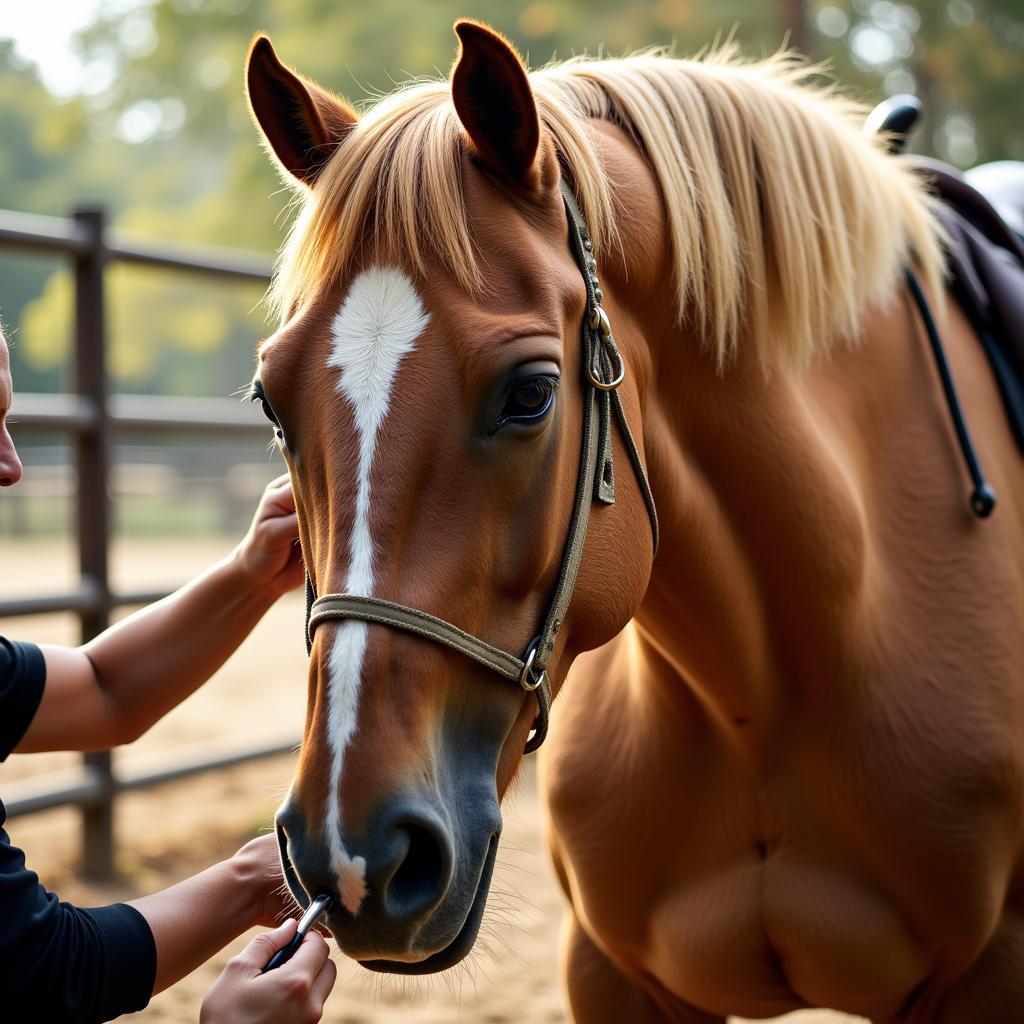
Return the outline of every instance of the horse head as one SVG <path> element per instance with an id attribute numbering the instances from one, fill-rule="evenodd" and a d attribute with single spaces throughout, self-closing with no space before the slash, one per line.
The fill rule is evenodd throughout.
<path id="1" fill-rule="evenodd" d="M 523 685 L 430 634 L 430 615 L 501 651 L 521 656 L 546 626 L 568 570 L 571 600 L 548 631 L 544 685 L 557 692 L 576 653 L 600 645 L 622 629 L 644 596 L 653 557 L 639 448 L 628 442 L 642 489 L 624 469 L 616 500 L 598 501 L 567 571 L 568 539 L 579 517 L 583 454 L 609 445 L 622 455 L 631 420 L 639 440 L 641 346 L 625 315 L 615 335 L 630 370 L 615 397 L 621 433 L 609 432 L 611 400 L 586 388 L 586 323 L 599 296 L 574 254 L 557 147 L 520 58 L 506 41 L 482 25 L 461 21 L 455 28 L 461 44 L 450 82 L 419 85 L 379 103 L 361 119 L 347 103 L 283 66 L 263 36 L 251 48 L 247 74 L 250 103 L 270 153 L 302 196 L 303 208 L 283 258 L 277 286 L 282 326 L 261 348 L 254 392 L 272 421 L 293 481 L 311 593 L 348 595 L 359 603 L 355 617 L 312 617 L 306 727 L 296 777 L 277 820 L 286 879 L 300 903 L 319 891 L 336 895 L 328 924 L 343 951 L 372 969 L 422 974 L 450 967 L 470 951 L 480 926 L 501 829 L 500 802 L 517 771 L 539 710 L 528 668 Z M 404 628 L 372 616 L 367 599 L 422 613 Z M 615 298 L 602 301 L 615 321 Z"/>

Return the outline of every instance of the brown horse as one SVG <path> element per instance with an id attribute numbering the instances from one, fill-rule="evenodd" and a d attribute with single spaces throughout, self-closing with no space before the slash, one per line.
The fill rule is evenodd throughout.
<path id="1" fill-rule="evenodd" d="M 571 907 L 563 946 L 570 1007 L 579 1022 L 712 1021 L 825 1005 L 882 1021 L 962 1023 L 1024 1021 L 1024 522 L 1024 485 L 986 360 L 959 309 L 942 301 L 940 236 L 918 181 L 859 128 L 863 113 L 782 57 L 746 64 L 728 50 L 693 63 L 650 54 L 618 61 L 573 61 L 528 75 L 511 45 L 485 27 L 462 21 L 452 81 L 411 85 L 358 116 L 346 103 L 284 67 L 264 37 L 254 42 L 247 71 L 251 106 L 271 152 L 305 198 L 276 279 L 282 326 L 262 347 L 254 392 L 274 422 L 295 486 L 311 592 L 313 604 L 307 726 L 296 778 L 278 820 L 286 875 L 298 899 L 322 890 L 337 895 L 328 923 L 342 950 L 373 969 L 425 974 L 457 963 L 475 942 L 501 826 L 500 806 L 532 731 L 542 739 L 548 691 L 560 692 L 542 765 L 554 862 Z M 1001 504 L 988 520 L 969 511 L 965 474 L 921 322 L 903 281 L 912 264 L 930 299 L 973 434 Z"/>

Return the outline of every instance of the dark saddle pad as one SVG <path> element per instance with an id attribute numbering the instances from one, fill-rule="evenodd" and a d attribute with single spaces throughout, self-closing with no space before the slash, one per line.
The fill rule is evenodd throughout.
<path id="1" fill-rule="evenodd" d="M 919 156 L 907 156 L 915 171 L 927 181 L 931 191 L 943 201 L 938 214 L 951 240 L 947 254 L 950 291 L 967 316 L 984 348 L 994 373 L 1008 418 L 1019 448 L 1024 454 L 1024 242 L 1007 224 L 984 195 L 971 186 L 956 168 Z"/>

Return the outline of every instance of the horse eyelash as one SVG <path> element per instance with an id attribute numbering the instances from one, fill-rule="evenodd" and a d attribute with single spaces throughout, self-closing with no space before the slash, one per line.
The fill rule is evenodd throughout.
<path id="1" fill-rule="evenodd" d="M 252 383 L 249 399 L 250 403 L 260 401 L 263 407 L 263 410 L 267 417 L 275 428 L 275 434 L 279 440 L 283 440 L 283 431 L 281 427 L 277 416 L 267 399 L 261 383 L 257 380 Z"/>

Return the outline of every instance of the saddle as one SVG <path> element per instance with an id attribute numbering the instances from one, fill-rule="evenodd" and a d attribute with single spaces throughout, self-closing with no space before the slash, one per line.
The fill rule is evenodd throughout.
<path id="1" fill-rule="evenodd" d="M 986 353 L 996 379 L 1004 407 L 1020 451 L 1024 454 L 1024 240 L 1000 215 L 993 204 L 955 168 L 935 160 L 915 155 L 903 157 L 942 202 L 937 212 L 949 238 L 947 257 L 949 290 L 972 325 Z"/>

